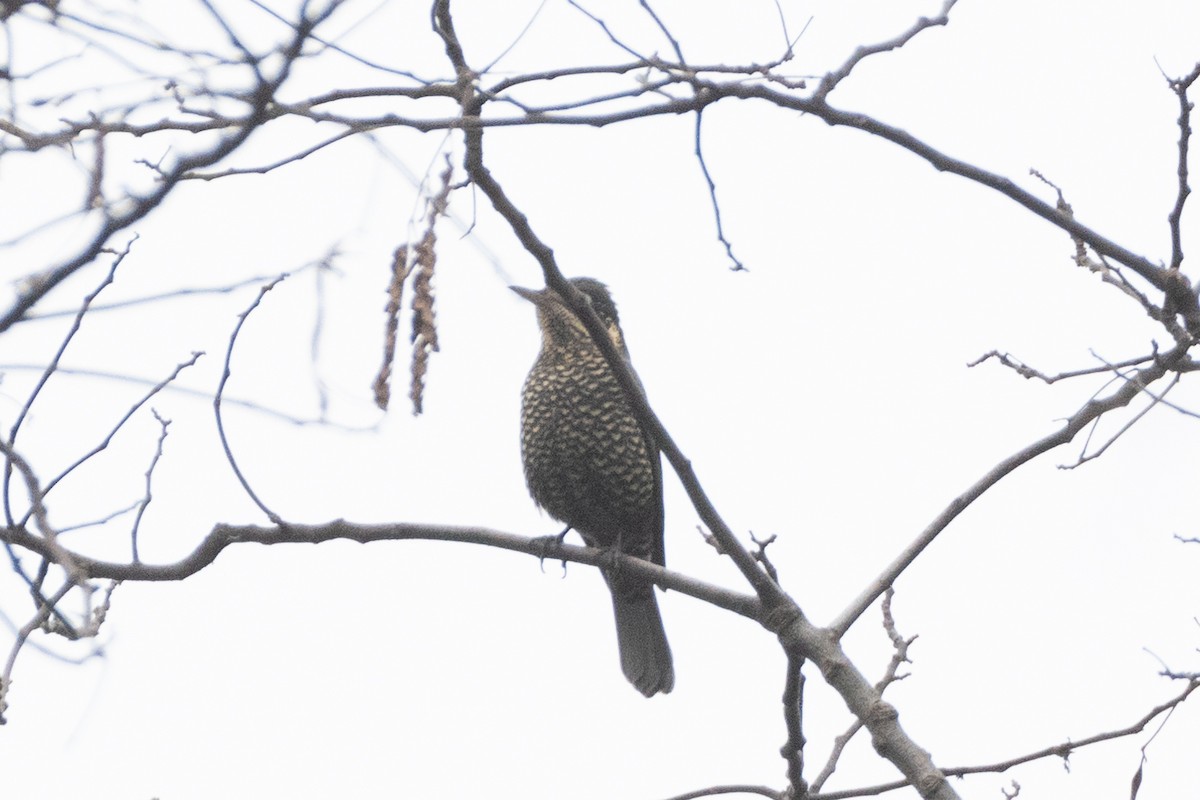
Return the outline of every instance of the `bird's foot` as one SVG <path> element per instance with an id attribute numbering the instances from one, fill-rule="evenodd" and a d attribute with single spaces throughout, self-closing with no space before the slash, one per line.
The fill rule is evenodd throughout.
<path id="1" fill-rule="evenodd" d="M 544 573 L 544 561 L 554 552 L 561 548 L 567 534 L 571 529 L 569 525 L 557 535 L 535 537 L 530 540 L 539 558 L 539 567 Z M 567 561 L 563 558 L 562 563 L 564 577 L 566 572 L 566 567 Z"/>
<path id="2" fill-rule="evenodd" d="M 603 548 L 600 564 L 601 569 L 606 575 L 615 576 L 619 574 L 622 568 L 621 563 L 621 556 L 624 554 L 618 542 Z"/>

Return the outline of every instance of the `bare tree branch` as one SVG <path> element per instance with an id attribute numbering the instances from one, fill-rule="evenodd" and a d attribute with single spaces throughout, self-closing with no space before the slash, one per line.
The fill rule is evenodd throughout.
<path id="1" fill-rule="evenodd" d="M 171 374 L 151 387 L 149 391 L 135 402 L 109 430 L 100 442 L 63 470 L 46 484 L 44 491 L 48 493 L 80 466 L 106 449 L 120 430 L 125 426 L 129 419 L 158 393 L 175 381 L 182 371 L 194 365 L 203 354 L 198 352 L 192 354 L 190 358 L 176 365 Z M 24 526 L 28 520 L 28 515 L 17 524 Z"/>
<path id="2" fill-rule="evenodd" d="M 724 247 L 727 256 L 731 263 L 731 269 L 735 271 L 741 271 L 746 269 L 745 265 L 734 254 L 731 243 L 726 236 L 722 220 L 721 211 L 716 192 L 716 185 L 712 177 L 703 153 L 702 142 L 702 113 L 698 110 L 695 116 L 694 153 L 706 183 L 714 215 L 718 240 Z"/>
<path id="3" fill-rule="evenodd" d="M 31 308 L 64 280 L 91 262 L 104 250 L 112 236 L 142 219 L 161 204 L 183 177 L 197 169 L 215 164 L 240 147 L 258 127 L 273 116 L 271 105 L 275 94 L 288 77 L 291 69 L 311 31 L 332 13 L 338 4 L 332 3 L 312 17 L 302 16 L 294 26 L 294 36 L 280 52 L 282 63 L 273 78 L 260 80 L 247 98 L 252 110 L 232 133 L 222 138 L 215 146 L 180 157 L 172 168 L 161 172 L 158 186 L 149 194 L 132 198 L 129 207 L 115 214 L 105 214 L 98 231 L 76 255 L 38 275 L 36 281 L 28 282 L 9 309 L 0 314 L 0 334 L 21 320 Z"/>
<path id="4" fill-rule="evenodd" d="M 272 522 L 278 525 L 284 525 L 282 518 L 264 504 L 252 488 L 238 465 L 232 451 L 225 431 L 221 407 L 222 396 L 227 382 L 231 375 L 231 360 L 238 336 L 249 315 L 257 308 L 266 294 L 287 277 L 286 272 L 263 286 L 253 302 L 245 311 L 238 315 L 238 321 L 230 336 L 222 373 L 213 401 L 213 405 L 218 435 L 228 463 L 248 496 Z"/>
<path id="5" fill-rule="evenodd" d="M 850 57 L 836 70 L 827 74 L 817 87 L 813 95 L 813 99 L 822 103 L 843 79 L 848 77 L 853 69 L 867 57 L 901 48 L 923 31 L 931 27 L 944 26 L 949 23 L 948 15 L 958 0 L 944 0 L 943 6 L 938 16 L 933 18 L 921 17 L 906 31 L 891 39 L 877 44 L 858 47 Z"/>
<path id="6" fill-rule="evenodd" d="M 9 432 L 8 443 L 10 447 L 15 446 L 19 430 L 44 386 L 55 372 L 61 359 L 67 348 L 79 330 L 84 316 L 95 299 L 113 282 L 117 268 L 129 252 L 132 241 L 121 252 L 116 254 L 108 272 L 97 287 L 92 292 L 85 296 L 80 306 L 74 313 L 74 319 L 57 350 L 44 370 L 19 411 Z M 9 496 L 10 481 L 12 465 L 7 463 L 4 474 L 3 487 L 5 518 L 10 526 L 15 523 Z"/>
<path id="7" fill-rule="evenodd" d="M 1148 355 L 1111 363 L 1105 362 L 1101 366 L 1062 372 L 1055 375 L 1048 375 L 1026 364 L 1010 354 L 993 350 L 968 363 L 967 368 L 975 367 L 993 358 L 1026 379 L 1037 379 L 1049 385 L 1066 379 L 1110 372 L 1119 369 L 1146 363 L 1157 358 L 1158 349 L 1155 343 L 1152 352 Z M 1093 357 L 1103 361 L 1095 351 L 1090 351 Z"/>
<path id="8" fill-rule="evenodd" d="M 1090 400 L 1066 421 L 1059 430 L 1031 444 L 1002 460 L 949 504 L 908 547 L 904 549 L 866 589 L 830 623 L 829 629 L 840 637 L 866 609 L 870 607 L 931 542 L 964 510 L 989 489 L 1014 470 L 1038 456 L 1072 440 L 1087 425 L 1109 411 L 1126 406 L 1147 387 L 1170 372 L 1175 364 L 1185 359 L 1190 344 L 1177 346 L 1152 363 L 1136 371 L 1118 388 L 1105 397 Z"/>
<path id="9" fill-rule="evenodd" d="M 1141 732 L 1157 717 L 1165 712 L 1170 712 L 1186 700 L 1200 685 L 1200 679 L 1193 679 L 1174 697 L 1156 706 L 1135 722 L 1125 727 L 1075 740 L 1070 740 L 1043 748 L 1023 755 L 984 765 L 947 767 L 943 771 L 947 776 L 960 777 L 973 774 L 1002 773 L 1017 766 L 1050 757 L 1067 758 L 1071 753 L 1088 746 L 1102 742 L 1127 737 Z M 894 781 L 889 783 L 843 791 L 824 793 L 812 796 L 812 800 L 843 800 L 849 798 L 873 796 L 908 787 L 905 781 Z"/>
<path id="10" fill-rule="evenodd" d="M 1059 465 L 1059 469 L 1073 469 L 1099 457 L 1113 444 L 1157 405 L 1164 400 L 1165 396 L 1177 385 L 1181 377 L 1179 374 L 1175 374 L 1162 392 L 1158 394 L 1151 392 L 1145 387 L 1140 387 L 1150 398 L 1150 402 L 1122 425 L 1120 429 L 1106 440 L 1102 445 L 1091 452 L 1087 452 L 1090 441 L 1090 436 L 1076 461 L 1068 465 Z"/>
<path id="11" fill-rule="evenodd" d="M 137 564 L 140 560 L 138 549 L 138 536 L 140 525 L 146 510 L 153 498 L 152 487 L 152 481 L 154 470 L 163 454 L 164 443 L 167 436 L 170 420 L 165 419 L 152 409 L 152 413 L 160 425 L 160 434 L 158 438 L 155 452 L 145 473 L 145 493 L 137 505 L 137 512 L 130 531 L 132 561 Z"/>
<path id="12" fill-rule="evenodd" d="M 650 59 L 643 55 L 622 41 L 609 27 L 603 20 L 586 9 L 576 0 L 567 0 L 568 4 L 575 8 L 581 13 L 598 26 L 612 43 L 641 62 L 647 63 Z"/>
<path id="13" fill-rule="evenodd" d="M 607 551 L 565 544 L 554 545 L 548 552 L 545 541 L 480 527 L 426 525 L 405 523 L 368 525 L 336 520 L 328 523 L 313 525 L 289 523 L 284 527 L 263 527 L 248 525 L 216 525 L 188 556 L 174 563 L 162 565 L 103 561 L 67 549 L 63 557 L 75 562 L 80 571 L 93 579 L 160 582 L 182 580 L 209 566 L 226 547 L 246 542 L 268 545 L 291 543 L 317 544 L 335 540 L 347 540 L 361 543 L 414 540 L 457 542 L 499 548 L 542 558 L 559 559 L 598 567 L 609 564 Z M 690 596 L 756 621 L 762 619 L 763 609 L 756 597 L 725 589 L 631 556 L 621 555 L 620 568 L 665 588 Z M 48 542 L 22 528 L 0 530 L 0 536 L 10 544 L 46 558 L 56 557 Z"/>
<path id="14" fill-rule="evenodd" d="M 234 406 L 300 427 L 315 426 L 327 427 L 351 433 L 367 433 L 377 430 L 379 422 L 359 426 L 344 424 L 321 418 L 298 417 L 258 403 L 240 398 L 226 396 L 222 398 L 222 406 Z M 136 376 L 104 371 L 59 366 L 56 371 L 59 375 L 85 377 L 149 387 L 154 387 L 163 382 Z M 170 383 L 160 389 L 165 393 L 175 393 L 211 403 L 214 396 L 212 391 L 193 388 Z M 39 364 L 0 363 L 0 371 L 42 371 L 45 367 Z M 201 357 L 205 354 L 201 352 L 195 355 Z"/>
<path id="15" fill-rule="evenodd" d="M 5 712 L 8 708 L 7 694 L 12 682 L 12 674 L 18 655 L 31 634 L 47 621 L 56 605 L 77 585 L 71 580 L 67 580 L 54 594 L 46 598 L 33 618 L 20 628 L 13 645 L 5 662 L 3 671 L 0 675 L 0 725 L 6 724 Z"/>
<path id="16" fill-rule="evenodd" d="M 259 275 L 218 286 L 185 287 L 129 299 L 107 303 L 91 303 L 86 312 L 92 315 L 102 312 L 122 310 L 132 307 L 157 304 L 163 301 L 206 295 L 227 295 L 250 286 L 259 286 L 276 276 L 270 275 Z M 40 321 L 78 314 L 78 308 L 69 310 L 45 311 L 26 315 L 25 321 Z M 288 270 L 288 275 L 295 275 L 310 269 L 321 268 L 326 259 L 322 258 Z M 0 365 L 0 369 L 21 368 L 18 366 Z M 61 372 L 61 366 L 55 369 Z"/>
<path id="17" fill-rule="evenodd" d="M 1192 130 L 1190 123 L 1192 104 L 1188 97 L 1188 91 L 1200 76 L 1200 63 L 1197 63 L 1190 74 L 1184 77 L 1169 80 L 1169 86 L 1177 97 L 1180 111 L 1178 122 L 1180 137 L 1178 144 L 1178 164 L 1177 168 L 1178 186 L 1176 201 L 1168 217 L 1172 247 L 1171 270 L 1177 270 L 1181 268 L 1184 256 L 1182 246 L 1181 223 L 1185 202 L 1191 191 L 1188 178 L 1189 160 L 1189 147 Z"/>
<path id="18" fill-rule="evenodd" d="M 646 0 L 639 0 L 639 5 L 644 9 L 654 22 L 657 27 L 670 44 L 673 52 L 680 63 L 686 63 L 686 59 L 683 54 L 681 47 L 677 38 L 673 35 L 659 16 L 653 9 Z"/>
<path id="19" fill-rule="evenodd" d="M 804 658 L 789 652 L 783 694 L 784 719 L 787 739 L 781 750 L 787 765 L 787 773 L 789 785 L 789 796 L 795 798 L 804 798 L 808 796 L 809 790 L 804 778 L 804 752 L 806 741 L 803 731 L 803 698 L 805 679 L 803 674 Z"/>
<path id="20" fill-rule="evenodd" d="M 883 620 L 883 626 L 893 646 L 893 654 L 883 676 L 875 685 L 876 690 L 882 695 L 891 684 L 903 679 L 908 676 L 898 674 L 901 666 L 905 663 L 910 663 L 908 656 L 908 649 L 915 640 L 916 636 L 905 638 L 899 633 L 890 607 L 895 593 L 890 586 L 885 593 L 881 605 Z M 835 737 L 833 746 L 824 766 L 811 785 L 811 792 L 815 795 L 819 795 L 822 788 L 835 771 L 839 760 L 847 745 L 863 727 L 862 720 L 855 719 L 845 732 Z"/>
<path id="21" fill-rule="evenodd" d="M 733 784 L 729 785 L 717 785 L 673 796 L 666 800 L 698 800 L 699 798 L 716 797 L 729 794 L 749 794 L 762 796 L 774 800 L 787 800 L 787 793 L 778 791 L 765 786 L 744 784 Z"/>

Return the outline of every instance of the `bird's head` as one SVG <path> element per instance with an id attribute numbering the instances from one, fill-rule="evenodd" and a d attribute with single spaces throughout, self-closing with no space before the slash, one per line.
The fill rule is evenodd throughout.
<path id="1" fill-rule="evenodd" d="M 575 341 L 590 340 L 590 334 L 563 298 L 555 291 L 548 287 L 540 291 L 517 286 L 510 286 L 515 293 L 534 304 L 537 310 L 539 326 L 543 335 L 543 347 L 562 346 Z M 570 279 L 570 284 L 578 290 L 605 326 L 610 337 L 621 353 L 626 351 L 615 304 L 605 284 L 593 278 L 581 277 Z"/>

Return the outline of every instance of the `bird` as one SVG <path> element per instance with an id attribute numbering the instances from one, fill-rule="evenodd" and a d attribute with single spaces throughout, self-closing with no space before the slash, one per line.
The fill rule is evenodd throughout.
<path id="1" fill-rule="evenodd" d="M 639 423 L 628 396 L 586 328 L 561 295 L 549 287 L 540 291 L 514 286 L 509 288 L 535 305 L 542 346 L 522 389 L 521 451 L 527 486 L 536 505 L 580 534 L 586 544 L 665 565 L 662 472 L 659 450 L 651 434 Z M 669 693 L 674 685 L 673 660 L 652 584 L 623 570 L 615 563 L 601 569 L 612 597 L 620 659 L 624 676 L 645 697 Z M 632 368 L 615 304 L 606 285 L 593 278 L 580 277 L 569 280 L 596 314 L 632 372 Z"/>

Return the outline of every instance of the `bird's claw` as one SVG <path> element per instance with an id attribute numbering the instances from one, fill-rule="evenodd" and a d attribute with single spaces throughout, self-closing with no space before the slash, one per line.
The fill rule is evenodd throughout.
<path id="1" fill-rule="evenodd" d="M 539 560 L 539 568 L 544 574 L 544 561 L 550 556 L 552 552 L 561 548 L 567 534 L 570 530 L 569 526 L 558 534 L 554 535 L 535 537 L 531 539 L 532 546 L 536 549 Z M 566 567 L 567 561 L 563 558 L 562 563 L 564 577 L 566 573 Z"/>
<path id="2" fill-rule="evenodd" d="M 623 554 L 619 542 L 604 548 L 603 549 L 600 565 L 603 572 L 608 575 L 613 576 L 619 574 L 621 567 L 621 557 Z"/>

